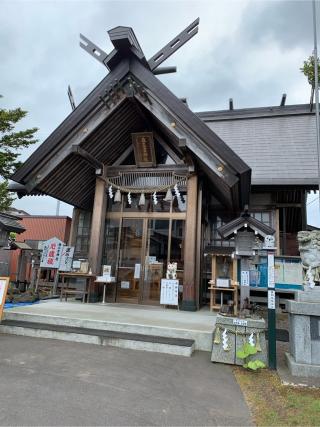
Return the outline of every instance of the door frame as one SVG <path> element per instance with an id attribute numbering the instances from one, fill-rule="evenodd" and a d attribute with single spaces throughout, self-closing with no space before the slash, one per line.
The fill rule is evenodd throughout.
<path id="1" fill-rule="evenodd" d="M 139 284 L 138 304 L 149 305 L 155 305 L 154 302 L 143 299 L 143 294 L 145 283 L 145 260 L 147 248 L 148 228 L 148 220 L 169 220 L 168 241 L 168 245 L 167 264 L 170 260 L 172 229 L 172 220 L 186 220 L 186 212 L 150 212 L 152 213 L 144 212 L 107 212 L 106 219 L 119 220 L 119 226 L 117 248 L 116 271 L 116 287 L 114 295 L 114 301 L 117 302 L 118 292 L 118 273 L 122 231 L 123 221 L 126 219 L 132 219 L 143 220 L 143 224 L 142 231 L 143 229 L 141 255 L 141 285 Z"/>

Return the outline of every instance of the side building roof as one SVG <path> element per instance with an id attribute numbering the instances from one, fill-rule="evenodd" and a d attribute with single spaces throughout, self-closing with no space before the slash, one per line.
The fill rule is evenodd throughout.
<path id="1" fill-rule="evenodd" d="M 197 114 L 231 149 L 249 165 L 252 170 L 252 185 L 274 186 L 301 186 L 315 188 L 318 184 L 318 171 L 315 114 L 310 111 L 310 104 L 295 105 L 216 111 L 201 112 Z"/>

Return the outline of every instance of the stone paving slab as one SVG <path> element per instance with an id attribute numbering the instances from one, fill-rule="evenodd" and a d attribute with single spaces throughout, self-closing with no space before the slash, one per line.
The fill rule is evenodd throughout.
<path id="1" fill-rule="evenodd" d="M 242 426 L 253 425 L 248 408 L 230 367 L 220 364 L 211 364 L 209 353 L 197 352 L 190 358 L 105 347 L 98 347 L 85 344 L 63 342 L 8 335 L 0 335 L 0 392 L 1 396 L 0 425 L 59 426 L 111 425 L 118 426 L 174 425 L 179 426 Z"/>

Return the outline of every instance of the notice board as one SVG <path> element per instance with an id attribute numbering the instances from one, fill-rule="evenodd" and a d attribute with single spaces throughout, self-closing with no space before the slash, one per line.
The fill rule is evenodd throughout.
<path id="1" fill-rule="evenodd" d="M 0 322 L 2 318 L 5 301 L 8 289 L 9 281 L 9 277 L 0 277 Z"/>
<path id="2" fill-rule="evenodd" d="M 163 305 L 178 305 L 179 284 L 179 280 L 165 279 L 161 279 L 161 283 L 160 304 Z"/>

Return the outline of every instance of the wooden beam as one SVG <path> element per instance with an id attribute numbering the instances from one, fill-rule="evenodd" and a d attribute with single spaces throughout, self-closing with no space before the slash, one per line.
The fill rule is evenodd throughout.
<path id="1" fill-rule="evenodd" d="M 188 41 L 198 32 L 199 18 L 194 21 L 186 28 L 166 45 L 154 55 L 149 59 L 148 63 L 152 71 L 155 69 Z"/>
<path id="2" fill-rule="evenodd" d="M 195 311 L 197 306 L 196 303 L 196 269 L 195 262 L 196 264 L 197 234 L 197 214 L 198 208 L 197 204 L 198 200 L 197 192 L 198 188 L 198 179 L 197 175 L 193 175 L 188 178 L 187 195 L 187 213 L 185 226 L 184 249 L 184 271 L 183 294 L 183 300 L 182 309 L 190 311 Z"/>
<path id="3" fill-rule="evenodd" d="M 175 162 L 177 164 L 184 164 L 183 160 L 178 156 L 164 140 L 158 132 L 155 131 L 153 132 L 156 139 L 159 143 L 169 155 Z"/>
<path id="4" fill-rule="evenodd" d="M 77 154 L 87 161 L 91 166 L 95 168 L 98 175 L 102 175 L 104 167 L 103 163 L 98 160 L 88 152 L 77 145 L 72 145 L 71 150 L 72 153 Z"/>
<path id="5" fill-rule="evenodd" d="M 112 165 L 112 166 L 116 166 L 121 165 L 121 164 L 130 154 L 133 150 L 133 146 L 131 144 L 118 158 Z"/>
<path id="6" fill-rule="evenodd" d="M 142 98 L 137 93 L 135 96 L 144 106 L 148 110 L 162 123 L 165 125 L 168 130 L 178 142 L 179 148 L 186 147 L 192 152 L 205 164 L 211 169 L 214 174 L 215 174 L 227 184 L 229 188 L 233 187 L 239 180 L 232 168 L 231 168 L 222 161 L 219 156 L 214 154 L 211 149 L 206 146 L 203 141 L 175 117 L 173 112 L 165 111 L 163 107 L 149 91 L 148 94 L 153 103 L 144 103 Z M 219 172 L 218 167 L 223 164 L 223 170 Z"/>
<path id="7" fill-rule="evenodd" d="M 108 169 L 107 176 L 113 176 L 117 175 L 120 171 L 127 172 L 129 171 L 134 172 L 150 172 L 150 168 L 142 168 L 138 167 L 135 165 L 120 165 L 118 166 L 109 166 Z M 172 171 L 177 173 L 178 174 L 187 175 L 188 173 L 188 168 L 186 165 L 182 164 L 183 165 L 161 165 L 153 170 L 156 172 L 160 172 L 158 173 Z"/>
<path id="8" fill-rule="evenodd" d="M 167 67 L 160 67 L 154 70 L 153 73 L 154 75 L 158 75 L 171 73 L 175 73 L 177 71 L 177 67 L 175 66 L 169 66 Z"/>
<path id="9" fill-rule="evenodd" d="M 27 192 L 30 192 L 39 184 L 62 162 L 70 155 L 74 153 L 75 146 L 80 146 L 83 141 L 87 138 L 89 134 L 95 130 L 125 99 L 125 95 L 123 94 L 120 101 L 116 105 L 112 105 L 109 110 L 106 109 L 101 105 L 90 114 L 85 122 L 78 125 L 70 135 L 63 143 L 56 147 L 56 149 L 50 153 L 50 155 L 41 167 L 34 171 L 33 176 L 28 181 L 26 185 Z"/>

